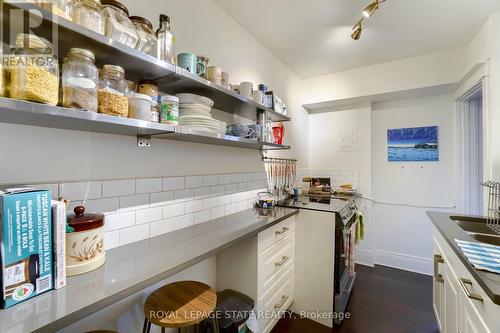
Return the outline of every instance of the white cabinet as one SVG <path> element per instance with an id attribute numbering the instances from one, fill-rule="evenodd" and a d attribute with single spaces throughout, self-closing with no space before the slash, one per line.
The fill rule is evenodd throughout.
<path id="1" fill-rule="evenodd" d="M 433 305 L 440 331 L 446 333 L 483 333 L 500 332 L 500 306 L 495 304 L 491 300 L 481 288 L 453 250 L 436 228 L 434 228 L 433 236 L 434 246 L 434 266 L 433 289 Z"/>
<path id="2" fill-rule="evenodd" d="M 278 321 L 280 316 L 289 308 L 294 299 L 295 237 L 295 215 L 261 232 L 257 236 L 241 241 L 236 245 L 218 254 L 217 290 L 231 289 L 239 291 L 251 297 L 255 302 L 255 311 L 258 317 L 259 329 L 261 333 L 268 333 Z"/>

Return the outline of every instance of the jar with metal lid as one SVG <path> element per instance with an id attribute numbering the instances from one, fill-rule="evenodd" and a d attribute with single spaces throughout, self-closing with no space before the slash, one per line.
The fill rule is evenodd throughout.
<path id="1" fill-rule="evenodd" d="M 158 101 L 159 90 L 157 85 L 155 81 L 151 80 L 140 80 L 139 83 L 138 88 L 138 92 L 142 94 L 145 94 L 151 97 L 153 101 Z"/>
<path id="2" fill-rule="evenodd" d="M 94 63 L 95 57 L 92 52 L 84 49 L 76 48 L 72 48 L 68 53 L 67 57 L 62 67 L 62 78 L 63 96 L 62 105 L 65 107 L 82 109 L 94 112 L 98 111 L 97 91 L 99 81 L 98 70 Z"/>
<path id="3" fill-rule="evenodd" d="M 136 29 L 129 17 L 129 13 L 127 7 L 121 3 L 115 0 L 102 0 L 105 26 L 105 35 L 114 40 L 132 48 L 135 48 L 139 39 Z"/>
<path id="4" fill-rule="evenodd" d="M 9 76 L 8 93 L 9 97 L 17 99 L 39 102 L 48 104 L 57 105 L 58 101 L 59 87 L 59 70 L 58 61 L 53 52 L 53 47 L 51 43 L 40 37 L 30 34 L 21 33 L 16 36 L 15 47 L 11 49 L 12 54 L 8 60 L 7 69 Z"/>
<path id="5" fill-rule="evenodd" d="M 178 125 L 179 121 L 179 98 L 175 96 L 169 95 L 165 95 L 161 97 L 160 112 L 160 118 L 159 116 L 160 123 L 174 125 Z"/>
<path id="6" fill-rule="evenodd" d="M 88 29 L 100 34 L 104 35 L 104 22 L 102 8 L 101 4 L 99 0 L 76 0 L 74 4 L 72 17 L 74 22 L 83 26 Z"/>
<path id="7" fill-rule="evenodd" d="M 134 25 L 138 34 L 139 39 L 135 49 L 139 49 L 138 50 L 153 56 L 155 56 L 157 45 L 157 39 L 156 35 L 153 31 L 153 27 L 152 23 L 148 20 L 142 17 L 136 16 L 131 16 L 130 18 Z"/>
<path id="8" fill-rule="evenodd" d="M 67 276 L 72 276 L 82 274 L 96 269 L 105 263 L 104 236 L 104 215 L 95 213 L 85 213 L 85 208 L 81 206 L 74 207 L 74 214 L 69 215 L 67 221 L 69 228 L 72 232 L 67 232 L 66 237 L 66 270 Z"/>
<path id="9" fill-rule="evenodd" d="M 125 72 L 122 67 L 113 65 L 104 65 L 100 73 L 98 96 L 98 112 L 100 113 L 124 117 L 128 117 L 128 99 L 126 96 L 127 84 L 125 80 L 124 81 Z"/>
<path id="10" fill-rule="evenodd" d="M 41 7 L 47 10 L 52 12 L 54 14 L 64 18 L 68 20 L 72 21 L 73 0 L 42 0 L 41 3 Z"/>

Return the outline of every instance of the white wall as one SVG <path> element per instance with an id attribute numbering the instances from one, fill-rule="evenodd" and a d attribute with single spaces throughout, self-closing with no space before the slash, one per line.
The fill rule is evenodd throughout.
<path id="1" fill-rule="evenodd" d="M 0 124 L 0 140 L 5 143 L 9 158 L 4 158 L 0 164 L 0 184 L 24 183 L 94 179 L 110 179 L 252 171 L 262 169 L 259 151 L 160 140 L 153 140 L 151 149 L 137 149 L 135 138 L 82 132 Z M 305 166 L 307 156 L 308 116 L 300 104 L 300 81 L 292 72 L 213 2 L 209 0 L 159 1 L 148 0 L 138 1 L 123 1 L 129 8 L 131 15 L 141 15 L 147 17 L 157 26 L 159 13 L 171 15 L 173 31 L 177 38 L 177 52 L 187 51 L 206 55 L 211 59 L 211 63 L 220 65 L 229 73 L 231 82 L 252 81 L 256 84 L 265 82 L 282 97 L 288 106 L 293 122 L 286 124 L 285 143 L 293 145 L 293 151 L 283 153 L 299 158 L 299 163 Z M 55 152 L 46 152 L 49 147 Z"/>
<path id="2" fill-rule="evenodd" d="M 432 261 L 431 222 L 424 212 L 437 209 L 454 210 L 456 203 L 456 132 L 455 105 L 450 95 L 440 96 L 373 104 L 372 130 L 373 140 L 372 152 L 373 160 L 373 198 L 376 202 L 373 211 L 374 235 L 373 250 L 375 263 L 431 274 L 432 270 Z M 428 126 L 439 125 L 439 162 L 408 162 L 404 163 L 387 161 L 387 130 L 394 128 Z"/>

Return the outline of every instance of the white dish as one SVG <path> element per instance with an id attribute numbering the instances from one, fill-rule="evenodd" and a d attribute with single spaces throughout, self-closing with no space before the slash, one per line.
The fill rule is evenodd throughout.
<path id="1" fill-rule="evenodd" d="M 179 99 L 179 103 L 182 104 L 187 104 L 185 103 L 192 104 L 201 104 L 207 106 L 212 107 L 214 104 L 213 100 L 203 96 L 187 93 L 181 93 L 176 95 Z"/>

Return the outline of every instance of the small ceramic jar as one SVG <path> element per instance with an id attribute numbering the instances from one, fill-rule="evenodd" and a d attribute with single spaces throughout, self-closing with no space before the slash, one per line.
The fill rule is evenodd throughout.
<path id="1" fill-rule="evenodd" d="M 66 235 L 66 269 L 67 276 L 72 276 L 90 272 L 102 266 L 105 262 L 104 237 L 104 214 L 86 213 L 84 206 L 77 206 L 74 210 L 74 214 L 69 215 L 67 221 L 70 231 Z"/>

